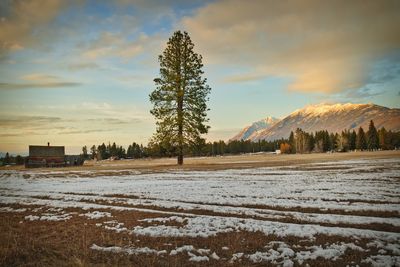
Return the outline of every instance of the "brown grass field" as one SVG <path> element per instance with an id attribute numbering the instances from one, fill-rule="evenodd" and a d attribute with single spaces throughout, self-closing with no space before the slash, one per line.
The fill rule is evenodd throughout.
<path id="1" fill-rule="evenodd" d="M 344 160 L 369 159 L 396 158 L 400 158 L 400 150 L 393 150 L 391 151 L 365 151 L 342 153 L 322 153 L 300 154 L 282 154 L 278 155 L 269 153 L 234 155 L 211 157 L 189 157 L 184 159 L 184 165 L 179 167 L 176 163 L 176 158 L 136 159 L 119 160 L 109 161 L 111 160 L 96 161 L 90 160 L 85 162 L 84 166 L 60 168 L 47 168 L 27 169 L 31 172 L 50 172 L 55 170 L 64 172 L 73 171 L 92 171 L 99 172 L 103 175 L 107 174 L 109 170 L 113 176 L 116 170 L 122 174 L 130 174 L 130 171 L 138 171 L 143 173 L 154 172 L 161 172 L 178 169 L 185 170 L 215 170 L 234 169 L 255 168 L 266 167 L 289 166 L 302 164 L 319 163 Z M 8 167 L 0 167 L 0 170 L 11 170 L 26 171 L 25 166 L 12 166 Z"/>
<path id="2" fill-rule="evenodd" d="M 144 219 L 169 217 L 173 215 L 184 216 L 205 216 L 281 223 L 286 224 L 320 226 L 335 229 L 353 229 L 378 232 L 393 235 L 394 240 L 392 245 L 400 251 L 399 237 L 400 226 L 384 222 L 369 223 L 361 221 L 336 223 L 325 221 L 310 221 L 305 217 L 296 217 L 294 213 L 309 215 L 359 216 L 359 218 L 384 218 L 400 220 L 400 195 L 391 195 L 390 199 L 379 197 L 368 199 L 361 193 L 353 192 L 353 197 L 343 195 L 341 199 L 333 200 L 319 191 L 317 201 L 337 203 L 349 206 L 359 203 L 366 205 L 397 205 L 397 210 L 362 209 L 332 208 L 313 206 L 295 206 L 273 205 L 268 203 L 224 204 L 181 199 L 178 203 L 183 204 L 194 205 L 193 208 L 171 207 L 154 204 L 163 199 L 157 195 L 149 196 L 116 192 L 102 193 L 95 190 L 85 192 L 45 191 L 41 192 L 39 188 L 29 187 L 37 182 L 61 183 L 74 182 L 67 179 L 77 173 L 77 177 L 94 179 L 98 176 L 112 176 L 118 183 L 118 177 L 133 177 L 131 186 L 135 187 L 135 175 L 145 174 L 158 175 L 156 174 L 179 172 L 228 170 L 233 169 L 242 170 L 266 167 L 273 167 L 280 171 L 327 172 L 334 176 L 336 171 L 350 175 L 354 172 L 358 175 L 362 175 L 362 170 L 331 163 L 349 160 L 396 160 L 400 158 L 400 151 L 379 151 L 375 152 L 365 152 L 289 155 L 259 154 L 202 158 L 186 158 L 184 166 L 176 166 L 176 158 L 89 162 L 83 166 L 67 168 L 47 169 L 26 169 L 19 167 L 4 167 L 0 169 L 0 234 L 0 266 L 283 266 L 287 263 L 280 261 L 252 261 L 244 256 L 233 261 L 235 253 L 243 253 L 248 256 L 258 251 L 268 251 L 267 245 L 271 244 L 271 251 L 281 249 L 273 241 L 285 242 L 296 254 L 316 245 L 326 249 L 330 245 L 336 245 L 352 243 L 364 249 L 356 250 L 346 249 L 338 258 L 325 258 L 320 256 L 300 262 L 293 260 L 293 266 L 370 266 L 369 262 L 362 261 L 369 256 L 382 254 L 382 247 L 368 245 L 375 240 L 367 236 L 356 237 L 316 233 L 313 238 L 304 238 L 294 235 L 266 234 L 260 230 L 249 231 L 239 230 L 203 237 L 138 235 L 129 230 L 139 226 L 144 227 L 159 226 L 186 227 L 189 219 L 163 222 L 141 221 Z M 400 184 L 399 170 L 398 165 L 384 163 L 371 169 L 366 169 L 364 173 L 377 174 L 387 171 L 386 178 L 396 185 Z M 209 206 L 216 207 L 225 207 L 260 211 L 261 215 L 212 210 Z M 212 252 L 183 252 L 172 256 L 172 250 L 185 245 L 205 249 Z M 8 183 L 17 172 L 26 186 L 20 189 L 11 190 Z M 385 255 L 389 257 L 394 267 L 400 265 L 400 256 L 395 248 L 391 251 L 386 249 Z M 81 215 L 94 211 L 107 212 L 113 217 L 89 218 Z M 106 248 L 118 247 L 128 249 L 118 253 L 90 248 L 94 244 Z M 144 248 L 154 249 L 159 253 L 130 253 L 129 248 Z M 48 215 L 69 215 L 68 219 L 57 221 L 42 220 Z M 261 212 L 282 212 L 285 216 L 273 218 L 264 218 Z M 196 262 L 188 260 L 194 253 L 197 257 L 208 256 L 208 261 Z M 114 227 L 119 222 L 126 230 L 117 231 L 107 228 L 108 224 Z M 210 258 L 213 251 L 218 255 L 219 260 Z M 63 206 L 53 205 L 51 201 L 61 201 Z M 305 203 L 312 200 L 312 195 L 304 198 Z M 264 177 L 275 177 L 275 170 Z M 29 220 L 29 216 L 37 216 L 42 219 Z M 29 193 L 29 200 L 24 200 L 25 192 Z M 373 183 L 379 179 L 373 177 L 369 181 Z M 97 205 L 96 208 L 78 205 L 85 205 Z M 21 200 L 10 202 L 13 197 Z M 319 166 L 314 163 L 330 163 Z M 254 180 L 258 179 L 258 174 L 254 174 Z M 387 192 L 393 186 L 388 186 Z M 222 187 L 225 180 L 221 180 Z M 300 202 L 303 198 L 297 197 Z"/>

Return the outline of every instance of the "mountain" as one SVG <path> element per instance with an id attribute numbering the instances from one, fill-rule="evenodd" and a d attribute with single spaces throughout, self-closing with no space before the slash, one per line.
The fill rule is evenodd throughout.
<path id="1" fill-rule="evenodd" d="M 295 111 L 270 127 L 258 130 L 243 140 L 250 140 L 254 141 L 263 140 L 274 140 L 282 138 L 289 138 L 290 132 L 300 128 L 307 132 L 314 132 L 320 130 L 327 130 L 334 133 L 347 129 L 352 130 L 356 130 L 361 126 L 367 132 L 370 120 L 373 120 L 377 129 L 384 127 L 388 130 L 396 131 L 400 131 L 400 109 L 393 108 L 393 109 L 373 104 L 354 104 L 349 103 L 345 104 L 325 104 L 311 105 Z"/>
<path id="2" fill-rule="evenodd" d="M 246 127 L 242 130 L 236 135 L 232 138 L 229 140 L 246 140 L 250 138 L 254 135 L 259 131 L 261 130 L 265 130 L 269 128 L 279 121 L 279 119 L 272 117 L 267 117 L 263 119 L 255 122 L 249 126 Z"/>

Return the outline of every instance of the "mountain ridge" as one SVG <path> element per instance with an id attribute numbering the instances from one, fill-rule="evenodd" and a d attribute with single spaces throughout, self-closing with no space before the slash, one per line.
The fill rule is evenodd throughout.
<path id="1" fill-rule="evenodd" d="M 254 122 L 250 125 L 243 128 L 240 132 L 230 139 L 231 140 L 239 140 L 244 139 L 244 140 L 250 137 L 255 133 L 261 130 L 264 130 L 270 127 L 280 120 L 274 117 L 268 116 L 258 121 Z"/>
<path id="2" fill-rule="evenodd" d="M 400 131 L 400 109 L 396 108 L 389 108 L 371 103 L 367 104 L 355 104 L 351 103 L 339 104 L 330 104 L 320 103 L 322 104 L 310 105 L 294 111 L 287 116 L 272 125 L 252 132 L 250 135 L 240 135 L 246 128 L 236 135 L 230 140 L 249 140 L 253 141 L 264 140 L 271 141 L 283 138 L 288 138 L 290 132 L 300 128 L 307 132 L 314 132 L 320 130 L 327 130 L 330 132 L 340 132 L 345 129 L 350 130 L 357 130 L 360 126 L 366 130 L 371 119 L 374 121 L 376 128 L 384 127 L 388 130 L 396 131 Z"/>

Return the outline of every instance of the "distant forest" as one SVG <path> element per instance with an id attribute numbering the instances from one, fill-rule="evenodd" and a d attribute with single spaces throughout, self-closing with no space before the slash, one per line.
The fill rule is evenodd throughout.
<path id="1" fill-rule="evenodd" d="M 325 130 L 312 133 L 306 132 L 299 128 L 295 132 L 291 132 L 289 138 L 272 141 L 261 140 L 256 142 L 240 140 L 240 141 L 235 140 L 227 142 L 222 141 L 206 143 L 203 138 L 191 147 L 185 148 L 185 156 L 213 156 L 231 154 L 255 153 L 262 152 L 274 152 L 279 149 L 283 153 L 319 153 L 331 151 L 334 152 L 344 152 L 358 150 L 391 150 L 400 148 L 400 132 L 396 132 L 388 131 L 384 128 L 377 130 L 372 120 L 367 131 L 360 127 L 357 132 L 346 130 L 339 133 L 330 133 Z M 147 146 L 140 145 L 134 142 L 126 149 L 122 146 L 117 145 L 115 142 L 107 145 L 103 144 L 97 146 L 93 145 L 88 151 L 87 145 L 83 147 L 82 156 L 86 159 L 90 159 L 129 158 L 168 157 L 176 156 L 175 148 L 152 143 Z"/>
<path id="2" fill-rule="evenodd" d="M 279 149 L 281 153 L 291 154 L 301 153 L 344 152 L 358 150 L 391 150 L 400 148 L 400 132 L 396 132 L 388 131 L 384 128 L 376 129 L 372 120 L 367 131 L 360 127 L 357 131 L 353 130 L 352 131 L 346 130 L 339 133 L 330 133 L 325 130 L 312 133 L 306 132 L 299 128 L 295 132 L 291 132 L 289 138 L 272 141 L 261 140 L 256 142 L 240 140 L 236 140 L 227 142 L 222 141 L 206 143 L 204 139 L 200 139 L 198 143 L 190 147 L 185 147 L 185 156 L 214 156 L 231 154 L 232 155 L 247 153 L 270 152 L 274 152 Z M 83 147 L 81 156 L 85 159 L 96 159 L 100 160 L 112 158 L 117 159 L 128 159 L 168 157 L 172 157 L 176 156 L 176 150 L 172 147 L 164 146 L 160 144 L 150 143 L 146 146 L 134 142 L 125 149 L 123 146 L 117 145 L 115 142 L 106 144 L 94 145 L 89 148 L 86 146 Z M 12 156 L 7 153 L 4 157 L 0 158 L 0 165 L 6 165 L 10 164 L 23 165 L 25 158 L 21 156 Z"/>

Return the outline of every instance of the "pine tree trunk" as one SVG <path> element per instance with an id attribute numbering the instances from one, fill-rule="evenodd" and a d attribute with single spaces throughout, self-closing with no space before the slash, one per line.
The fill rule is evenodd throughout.
<path id="1" fill-rule="evenodd" d="M 178 129 L 178 138 L 179 142 L 178 147 L 178 153 L 177 164 L 179 165 L 183 165 L 183 97 L 180 97 L 178 101 L 178 124 L 179 122 Z"/>

